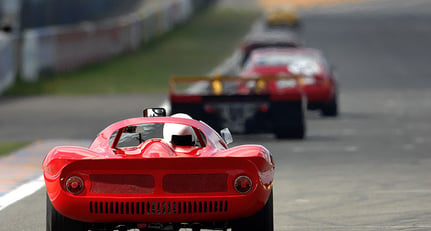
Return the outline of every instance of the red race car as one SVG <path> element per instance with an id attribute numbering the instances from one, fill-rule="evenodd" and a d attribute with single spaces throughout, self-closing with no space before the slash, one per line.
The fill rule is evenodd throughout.
<path id="1" fill-rule="evenodd" d="M 306 108 L 306 99 L 301 86 L 299 85 L 297 76 L 262 76 L 256 77 L 222 76 L 216 76 L 212 77 L 175 77 L 171 78 L 170 87 L 170 101 L 172 113 L 185 113 L 190 114 L 194 118 L 203 120 L 216 129 L 227 127 L 233 132 L 243 134 L 270 133 L 274 133 L 277 138 L 290 139 L 304 139 L 306 131 L 306 122 L 305 118 Z"/>
<path id="2" fill-rule="evenodd" d="M 320 51 L 310 48 L 263 48 L 252 51 L 243 68 L 240 75 L 246 77 L 276 75 L 276 76 L 293 75 L 301 75 L 300 81 L 303 89 L 307 97 L 308 109 L 313 110 L 320 110 L 323 116 L 338 116 L 338 99 L 337 84 L 333 74 L 332 69 Z"/>
<path id="3" fill-rule="evenodd" d="M 97 230 L 125 230 L 129 229 L 150 230 L 178 230 L 182 228 L 191 228 L 196 231 L 205 228 L 225 230 L 230 227 L 234 230 L 256 230 L 273 231 L 273 200 L 272 193 L 274 170 L 274 165 L 271 154 L 265 147 L 258 145 L 244 145 L 228 148 L 227 144 L 233 140 L 228 129 L 221 130 L 221 136 L 205 123 L 192 119 L 185 114 L 177 114 L 168 118 L 163 108 L 153 108 L 144 110 L 145 116 L 116 122 L 100 132 L 89 148 L 63 146 L 52 149 L 44 159 L 43 166 L 47 195 L 47 230 L 58 231 Z"/>

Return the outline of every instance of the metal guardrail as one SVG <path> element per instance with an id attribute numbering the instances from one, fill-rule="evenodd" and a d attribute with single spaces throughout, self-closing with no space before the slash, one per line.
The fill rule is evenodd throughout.
<path id="1" fill-rule="evenodd" d="M 46 73 L 53 73 L 73 70 L 83 66 L 105 60 L 122 53 L 137 49 L 141 43 L 146 42 L 168 31 L 191 16 L 194 11 L 214 2 L 216 0 L 146 0 L 145 3 L 151 3 L 131 14 L 124 16 L 96 22 L 87 22 L 76 25 L 47 27 L 23 30 L 21 37 L 20 54 L 16 53 L 18 47 L 9 45 L 18 43 L 3 40 L 0 44 L 0 93 L 14 82 L 16 75 L 16 59 L 20 62 L 19 70 L 22 80 L 30 82 L 37 81 L 40 75 Z"/>
<path id="2" fill-rule="evenodd" d="M 52 25 L 67 25 L 76 24 L 85 21 L 95 21 L 110 17 L 121 16 L 140 5 L 144 0 L 80 0 L 0 0 L 0 8 L 2 1 L 4 6 L 9 5 L 18 5 L 20 28 L 27 29 L 44 27 Z"/>
<path id="3" fill-rule="evenodd" d="M 137 49 L 140 43 L 144 42 L 170 30 L 177 24 L 183 21 L 191 15 L 192 11 L 192 4 L 190 0 L 170 0 L 156 3 L 146 11 L 136 13 L 115 19 L 110 19 L 95 23 L 85 23 L 73 26 L 51 27 L 25 30 L 23 35 L 22 64 L 21 68 L 23 80 L 28 81 L 37 81 L 39 75 L 46 72 L 50 73 L 55 72 L 69 71 L 85 65 L 102 61 L 118 54 Z"/>
<path id="4" fill-rule="evenodd" d="M 16 59 L 17 40 L 11 35 L 0 32 L 0 93 L 2 92 L 10 86 L 15 82 L 17 66 L 16 63 L 17 57 Z"/>

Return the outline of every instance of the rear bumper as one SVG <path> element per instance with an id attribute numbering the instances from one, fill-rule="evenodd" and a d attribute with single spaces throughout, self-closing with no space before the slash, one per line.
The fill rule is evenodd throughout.
<path id="1" fill-rule="evenodd" d="M 274 166 L 263 157 L 254 156 L 248 157 L 181 158 L 167 159 L 162 158 L 152 159 L 106 160 L 85 160 L 77 161 L 64 168 L 61 174 L 53 178 L 45 174 L 45 181 L 48 195 L 55 209 L 64 216 L 79 221 L 95 223 L 133 222 L 150 223 L 183 222 L 224 221 L 252 215 L 262 208 L 268 199 L 271 191 L 274 171 Z M 194 192 L 180 187 L 181 192 L 172 192 L 172 187 L 166 187 L 166 184 L 170 184 L 168 178 L 173 175 L 177 176 L 186 175 L 186 179 L 199 175 L 227 175 L 217 181 L 197 179 L 198 184 Z M 130 185 L 132 189 L 140 185 L 129 181 L 117 176 L 132 175 L 137 176 L 151 176 L 155 179 L 147 191 L 133 191 L 127 190 L 119 191 L 118 187 Z M 83 193 L 74 195 L 65 190 L 65 180 L 72 176 L 79 176 L 85 184 Z M 253 187 L 250 192 L 242 194 L 234 190 L 235 179 L 241 175 L 246 175 L 253 181 Z M 212 192 L 200 190 L 210 187 L 215 184 L 226 187 L 216 187 Z M 102 191 L 94 186 L 103 182 L 105 186 Z M 96 175 L 105 177 L 94 180 Z M 139 183 L 146 178 L 140 178 Z M 185 184 L 190 181 L 185 180 Z"/>
<path id="2" fill-rule="evenodd" d="M 324 105 L 331 101 L 335 96 L 335 89 L 331 86 L 316 86 L 313 85 L 309 86 L 304 86 L 304 91 L 307 97 L 307 101 L 308 109 L 316 109 L 320 108 Z"/>
<path id="3" fill-rule="evenodd" d="M 252 215 L 262 208 L 265 204 L 269 196 L 270 191 L 260 189 L 246 196 L 240 195 L 213 196 L 173 197 L 112 197 L 108 196 L 100 197 L 77 197 L 71 196 L 65 193 L 60 194 L 52 203 L 60 213 L 67 217 L 84 222 L 97 223 L 131 222 L 142 223 L 192 222 L 221 221 L 226 221 Z"/>

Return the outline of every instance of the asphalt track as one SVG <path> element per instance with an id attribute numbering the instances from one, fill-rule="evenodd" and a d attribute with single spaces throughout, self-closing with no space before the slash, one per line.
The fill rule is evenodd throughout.
<path id="1" fill-rule="evenodd" d="M 235 145 L 246 143 L 261 143 L 273 152 L 276 164 L 275 195 L 275 230 L 431 230 L 431 99 L 431 12 L 431 2 L 426 0 L 381 0 L 330 7 L 315 8 L 304 11 L 304 27 L 301 34 L 308 45 L 322 49 L 336 67 L 340 85 L 341 115 L 335 119 L 320 118 L 317 114 L 310 113 L 308 117 L 308 135 L 306 141 L 280 141 L 270 135 L 248 136 L 237 136 Z M 0 140 L 61 138 L 76 139 L 90 139 L 103 127 L 113 121 L 132 116 L 140 116 L 142 107 L 158 106 L 164 99 L 165 95 L 123 95 L 125 96 L 48 97 L 1 99 L 0 104 Z M 45 194 L 43 189 L 30 196 L 0 211 L 0 230 L 45 230 Z"/>

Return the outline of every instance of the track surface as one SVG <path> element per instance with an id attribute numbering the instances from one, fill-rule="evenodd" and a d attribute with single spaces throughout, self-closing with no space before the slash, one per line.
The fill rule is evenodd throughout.
<path id="1" fill-rule="evenodd" d="M 236 137 L 236 145 L 247 143 L 260 143 L 266 146 L 273 152 L 277 167 L 275 187 L 275 226 L 277 230 L 431 230 L 431 99 L 431 69 L 429 63 L 431 59 L 431 2 L 426 0 L 395 0 L 382 0 L 374 2 L 358 3 L 328 8 L 318 8 L 305 11 L 302 35 L 308 45 L 322 49 L 336 66 L 341 89 L 341 116 L 336 119 L 324 119 L 313 113 L 309 115 L 308 137 L 306 141 L 280 141 L 269 135 Z M 130 96 L 95 96 L 78 98 L 64 97 L 45 97 L 10 99 L 0 101 L 0 139 L 5 140 L 45 138 L 59 137 L 63 138 L 86 139 L 92 138 L 100 129 L 113 121 L 132 116 L 140 116 L 140 110 L 144 107 L 159 105 L 164 99 L 164 95 L 134 95 Z M 43 189 L 0 212 L 0 230 L 45 230 L 45 195 Z"/>

